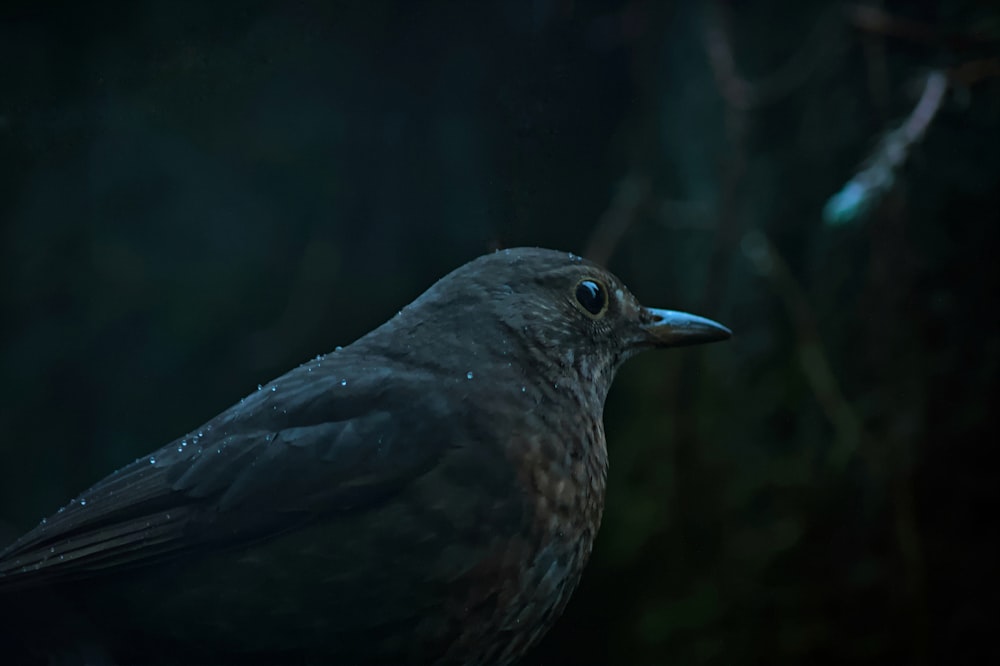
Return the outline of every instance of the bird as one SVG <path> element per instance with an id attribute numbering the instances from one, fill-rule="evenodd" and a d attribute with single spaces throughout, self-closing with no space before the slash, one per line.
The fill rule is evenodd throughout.
<path id="1" fill-rule="evenodd" d="M 725 340 L 732 332 L 720 323 L 691 314 L 642 306 L 616 275 L 570 252 L 517 247 L 484 255 L 454 270 L 383 324 L 351 344 L 312 359 L 263 386 L 197 428 L 101 479 L 0 553 L 0 605 L 9 615 L 29 615 L 28 605 L 64 608 L 80 621 L 28 652 L 37 655 L 55 640 L 92 640 L 109 662 L 232 663 L 426 663 L 511 664 L 523 656 L 558 619 L 580 579 L 602 519 L 608 464 L 602 409 L 616 372 L 623 362 L 642 351 Z M 25 640 L 35 629 L 4 640 Z"/>

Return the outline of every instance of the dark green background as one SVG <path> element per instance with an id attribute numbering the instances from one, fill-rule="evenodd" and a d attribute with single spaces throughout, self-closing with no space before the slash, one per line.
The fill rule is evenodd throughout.
<path id="1" fill-rule="evenodd" d="M 994 2 L 887 2 L 882 8 L 931 36 L 862 30 L 844 6 L 795 2 L 695 3 L 523 0 L 499 3 L 141 2 L 50 7 L 28 2 L 0 9 L 0 543 L 12 538 L 104 474 L 197 425 L 291 366 L 369 331 L 455 266 L 496 247 L 539 245 L 594 255 L 623 277 L 643 302 L 718 318 L 737 332 L 730 343 L 647 356 L 623 369 L 608 401 L 606 417 L 611 463 L 606 514 L 591 563 L 566 614 L 526 663 L 957 663 L 997 658 L 996 470 L 991 465 L 1000 372 L 1000 76 L 988 72 L 953 85 L 924 141 L 913 149 L 893 191 L 868 218 L 840 227 L 823 226 L 822 206 L 856 171 L 884 134 L 911 112 L 929 70 L 998 58 L 1000 24 Z M 737 75 L 771 93 L 748 109 L 727 101 L 706 53 L 708 44 L 728 44 Z"/>

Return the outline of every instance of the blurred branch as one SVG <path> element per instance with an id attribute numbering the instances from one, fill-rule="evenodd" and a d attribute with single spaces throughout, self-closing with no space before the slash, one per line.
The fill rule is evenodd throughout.
<path id="1" fill-rule="evenodd" d="M 887 124 L 890 119 L 890 81 L 886 51 L 886 40 L 882 34 L 873 32 L 865 32 L 862 36 L 862 44 L 867 64 L 867 80 L 869 93 L 878 111 L 880 124 Z"/>
<path id="2" fill-rule="evenodd" d="M 900 129 L 903 140 L 907 141 L 909 146 L 920 140 L 939 109 L 948 85 L 947 77 L 939 71 L 932 71 L 927 78 L 923 93 L 917 105 L 903 124 Z"/>
<path id="3" fill-rule="evenodd" d="M 865 430 L 861 420 L 841 390 L 820 339 L 816 323 L 804 291 L 795 279 L 783 258 L 764 233 L 758 230 L 747 232 L 743 238 L 741 246 L 744 254 L 760 274 L 771 281 L 791 317 L 795 333 L 798 358 L 808 383 L 828 419 L 835 429 L 837 443 L 830 457 L 831 462 L 841 468 L 857 453 L 861 441 L 873 439 Z"/>
<path id="4" fill-rule="evenodd" d="M 721 94 L 730 105 L 741 110 L 750 110 L 773 103 L 807 82 L 824 54 L 837 45 L 832 39 L 832 16 L 829 12 L 819 20 L 796 54 L 788 59 L 772 73 L 755 81 L 748 80 L 738 72 L 727 29 L 724 11 L 721 2 L 714 2 L 705 13 L 705 33 L 704 37 L 708 59 Z"/>
<path id="5" fill-rule="evenodd" d="M 1000 36 L 976 30 L 944 32 L 938 28 L 922 22 L 892 14 L 879 7 L 859 4 L 849 4 L 844 6 L 844 12 L 849 23 L 860 30 L 927 46 L 961 49 L 980 47 L 993 47 L 1000 46 Z"/>
<path id="6" fill-rule="evenodd" d="M 706 202 L 665 199 L 653 202 L 648 181 L 637 176 L 628 176 L 619 183 L 616 194 L 608 208 L 598 222 L 587 243 L 584 256 L 605 266 L 627 232 L 644 214 L 654 223 L 672 230 L 689 230 L 714 231 L 718 229 L 718 213 L 715 206 Z"/>
<path id="7" fill-rule="evenodd" d="M 824 221 L 830 225 L 844 224 L 859 219 L 873 209 L 895 185 L 897 173 L 907 160 L 912 149 L 922 138 L 941 105 L 948 86 L 948 77 L 942 71 L 932 71 L 927 77 L 922 95 L 914 109 L 900 127 L 887 133 L 878 144 L 864 167 L 845 184 L 842 189 L 830 198 L 823 209 Z"/>
<path id="8" fill-rule="evenodd" d="M 969 61 L 957 66 L 949 71 L 949 77 L 956 85 L 967 86 L 971 86 L 986 79 L 1000 77 L 1000 56 Z"/>
<path id="9" fill-rule="evenodd" d="M 650 188 L 648 180 L 644 177 L 633 174 L 627 176 L 620 181 L 615 195 L 608 209 L 605 211 L 591 235 L 584 254 L 587 258 L 601 265 L 606 265 L 626 232 L 635 222 L 641 210 L 648 200 Z"/>
<path id="10" fill-rule="evenodd" d="M 680 229 L 710 231 L 716 230 L 718 226 L 718 211 L 713 204 L 701 201 L 685 201 L 666 199 L 652 206 L 651 215 L 654 222 L 665 228 L 676 230 Z"/>
<path id="11" fill-rule="evenodd" d="M 754 230 L 745 235 L 742 244 L 743 253 L 760 274 L 771 281 L 790 315 L 795 331 L 797 354 L 806 379 L 826 416 L 835 429 L 835 444 L 827 461 L 840 470 L 859 454 L 870 468 L 876 468 L 879 452 L 891 451 L 894 438 L 890 432 L 885 439 L 876 439 L 865 427 L 863 422 L 841 390 L 820 339 L 818 329 L 805 293 L 780 254 L 763 232 Z M 913 501 L 914 492 L 909 475 L 901 474 L 890 461 L 882 472 L 889 476 L 895 511 L 894 528 L 899 553 L 904 565 L 913 622 L 913 663 L 923 663 L 927 654 L 926 638 L 928 622 L 925 582 L 926 572 Z"/>

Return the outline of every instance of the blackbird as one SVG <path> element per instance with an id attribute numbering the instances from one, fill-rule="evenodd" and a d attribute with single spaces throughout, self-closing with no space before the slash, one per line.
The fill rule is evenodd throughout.
<path id="1" fill-rule="evenodd" d="M 387 322 L 345 348 L 317 357 L 269 383 L 186 435 L 108 475 L 0 553 L 0 603 L 10 615 L 29 616 L 32 605 L 76 614 L 50 641 L 93 641 L 103 655 L 117 660 L 216 663 L 512 663 L 534 645 L 561 613 L 579 580 L 601 520 L 608 462 L 601 414 L 610 385 L 620 363 L 642 350 L 712 342 L 730 337 L 726 327 L 695 315 L 643 307 L 615 275 L 565 251 L 522 248 L 485 255 L 451 272 Z M 7 616 L 5 646 L 24 640 L 38 629 L 14 631 Z"/>

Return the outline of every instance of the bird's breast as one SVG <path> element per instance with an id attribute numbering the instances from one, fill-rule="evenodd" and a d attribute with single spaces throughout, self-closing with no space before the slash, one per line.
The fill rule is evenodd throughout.
<path id="1" fill-rule="evenodd" d="M 520 599 L 513 614 L 504 621 L 508 628 L 519 630 L 518 645 L 510 644 L 507 650 L 523 650 L 538 640 L 561 614 L 579 580 L 592 548 L 602 518 L 607 467 L 607 456 L 602 422 L 577 413 L 559 427 L 516 436 L 509 450 L 519 471 L 519 482 L 528 506 L 525 540 L 533 546 L 526 552 L 521 579 Z M 505 661 L 502 655 L 497 655 L 499 661 Z"/>

